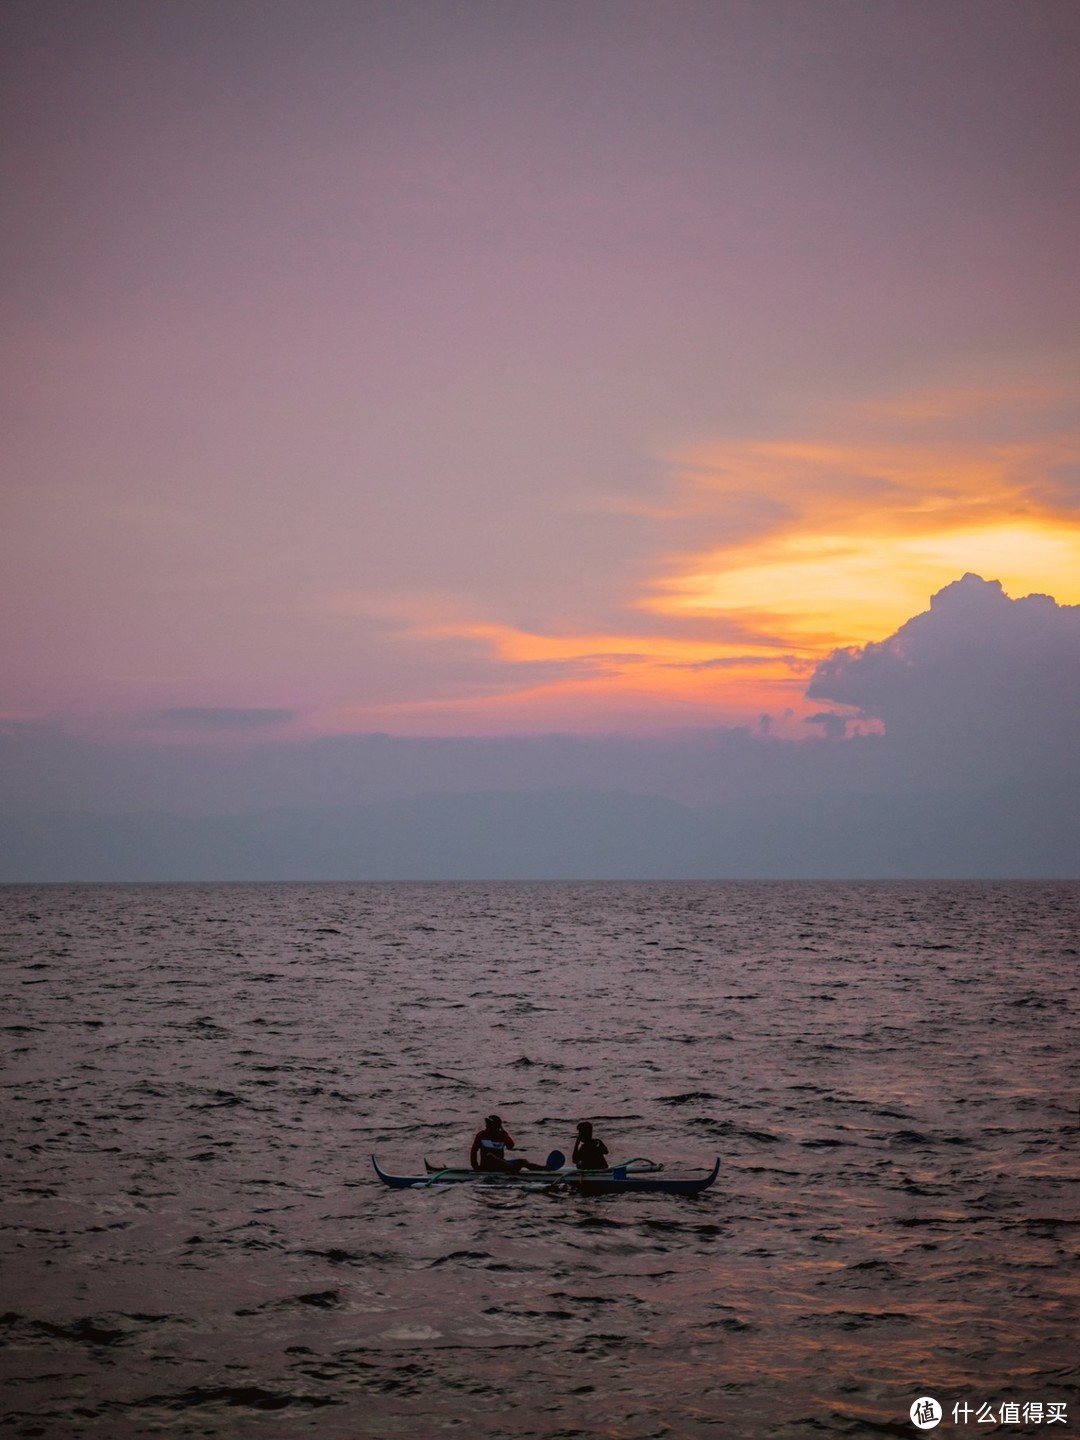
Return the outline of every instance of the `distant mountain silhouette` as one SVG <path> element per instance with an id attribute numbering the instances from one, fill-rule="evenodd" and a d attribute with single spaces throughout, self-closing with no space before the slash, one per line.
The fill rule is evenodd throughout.
<path id="1" fill-rule="evenodd" d="M 724 878 L 1064 878 L 1080 876 L 1080 780 L 1079 776 L 1064 781 L 953 793 L 836 794 L 778 797 L 695 809 L 661 797 L 581 789 L 434 794 L 357 807 L 269 810 L 225 817 L 188 817 L 160 812 L 125 814 L 22 813 L 0 820 L 0 882 L 69 881 L 599 879 Z"/>

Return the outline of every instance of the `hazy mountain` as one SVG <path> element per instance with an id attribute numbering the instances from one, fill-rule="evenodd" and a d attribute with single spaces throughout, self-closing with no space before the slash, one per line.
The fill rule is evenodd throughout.
<path id="1" fill-rule="evenodd" d="M 445 880 L 466 879 L 1070 877 L 1080 875 L 1080 776 L 1037 788 L 878 796 L 850 793 L 771 799 L 695 809 L 660 797 L 578 790 L 431 795 L 369 806 L 304 810 L 280 809 L 228 817 L 187 817 L 150 812 L 121 815 L 40 813 L 0 821 L 0 879 L 5 881 L 304 880 Z"/>

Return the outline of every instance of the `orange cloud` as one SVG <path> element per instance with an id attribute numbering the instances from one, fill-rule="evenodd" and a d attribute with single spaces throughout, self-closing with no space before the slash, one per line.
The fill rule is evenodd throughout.
<path id="1" fill-rule="evenodd" d="M 477 623 L 422 627 L 423 638 L 484 645 L 493 669 L 490 686 L 468 693 L 365 708 L 352 719 L 426 732 L 436 728 L 489 732 L 551 730 L 619 730 L 757 720 L 761 714 L 782 712 L 799 700 L 813 663 L 785 653 L 762 651 L 746 644 L 726 644 L 665 634 L 539 634 L 505 626 Z"/>
<path id="2" fill-rule="evenodd" d="M 773 441 L 718 441 L 695 445 L 671 457 L 686 513 L 694 514 L 707 542 L 666 558 L 641 605 L 672 620 L 712 616 L 766 629 L 791 649 L 828 649 L 882 637 L 925 607 L 930 595 L 969 570 L 1000 581 L 1012 596 L 1045 591 L 1070 604 L 1080 600 L 1080 495 L 1076 480 L 1080 459 L 1074 376 L 1059 359 L 1042 364 L 990 367 L 974 381 L 963 375 L 904 393 L 853 403 L 820 419 L 814 433 Z"/>
<path id="3" fill-rule="evenodd" d="M 1044 590 L 1071 604 L 1080 598 L 1080 515 L 1061 478 L 1080 460 L 1080 444 L 1073 433 L 1009 439 L 945 438 L 940 433 L 943 419 L 961 431 L 989 404 L 986 395 L 950 390 L 935 401 L 928 395 L 848 416 L 844 440 L 731 441 L 700 445 L 675 460 L 688 508 L 713 517 L 714 539 L 700 550 L 672 557 L 641 604 L 672 619 L 714 615 L 764 628 L 793 649 L 824 649 L 879 638 L 925 607 L 929 595 L 968 570 L 999 580 L 1012 595 Z M 726 515 L 743 517 L 751 495 L 761 520 L 752 533 L 723 534 Z"/>
<path id="4" fill-rule="evenodd" d="M 419 729 L 635 729 L 676 724 L 754 723 L 763 713 L 784 716 L 790 733 L 805 733 L 803 689 L 814 665 L 834 649 L 882 638 L 927 607 L 931 595 L 969 570 L 1002 583 L 1009 595 L 1048 592 L 1064 603 L 1080 603 L 1080 497 L 1066 483 L 1080 459 L 1080 440 L 1061 420 L 1063 385 L 1030 380 L 987 387 L 957 383 L 864 403 L 821 418 L 817 433 L 772 440 L 731 439 L 697 443 L 669 457 L 670 490 L 646 511 L 656 531 L 656 564 L 639 593 L 620 597 L 625 626 L 567 633 L 525 629 L 442 607 L 436 622 L 414 607 L 406 629 L 427 643 L 466 644 L 488 657 L 490 677 L 462 693 L 364 709 L 365 721 Z"/>

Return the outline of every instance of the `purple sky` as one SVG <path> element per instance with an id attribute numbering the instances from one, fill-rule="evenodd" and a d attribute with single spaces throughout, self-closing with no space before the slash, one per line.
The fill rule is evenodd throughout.
<path id="1" fill-rule="evenodd" d="M 734 0 L 509 4 L 247 0 L 76 4 L 9 0 L 1 17 L 3 162 L 4 716 L 64 730 L 170 735 L 194 717 L 244 717 L 261 737 L 275 714 L 301 733 L 457 734 L 707 725 L 796 708 L 813 668 L 836 646 L 885 638 L 963 572 L 1080 602 L 1077 411 L 1080 10 L 1071 0 Z"/>

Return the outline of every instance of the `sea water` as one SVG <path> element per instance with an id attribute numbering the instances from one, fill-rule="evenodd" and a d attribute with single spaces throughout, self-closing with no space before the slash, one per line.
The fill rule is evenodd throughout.
<path id="1" fill-rule="evenodd" d="M 1056 1434 L 1080 1427 L 1080 1022 L 1080 886 L 1073 884 L 633 884 L 12 887 L 1 891 L 4 1190 L 0 1212 L 1 1410 L 13 1436 L 296 1436 L 671 1437 L 914 1434 L 912 1402 L 936 1398 L 946 1433 Z M 722 1162 L 717 1186 L 697 1198 L 450 1186 L 394 1192 L 376 1182 L 369 1156 L 398 1173 L 465 1161 L 473 1133 L 493 1109 L 532 1159 L 572 1147 L 576 1121 L 588 1117 L 616 1160 L 645 1155 L 681 1174 Z"/>

